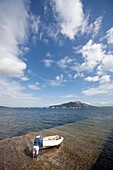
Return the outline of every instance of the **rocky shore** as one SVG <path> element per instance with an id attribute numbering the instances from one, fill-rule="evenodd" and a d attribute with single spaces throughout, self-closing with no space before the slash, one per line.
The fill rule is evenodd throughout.
<path id="1" fill-rule="evenodd" d="M 108 131 L 112 130 L 111 129 L 111 126 L 106 127 L 106 124 L 101 122 L 87 121 L 80 122 L 74 123 L 58 127 L 45 130 L 35 133 L 30 133 L 22 136 L 18 136 L 16 137 L 4 139 L 0 141 L 0 169 L 3 170 L 37 170 L 90 170 L 94 165 L 102 150 L 105 143 L 105 139 L 108 135 Z M 43 137 L 45 136 L 58 134 L 59 135 L 64 137 L 64 141 L 63 142 L 58 148 L 56 147 L 51 148 L 44 150 L 40 150 L 40 157 L 37 161 L 37 159 L 32 159 L 32 153 L 33 141 L 36 135 L 40 135 L 39 134 Z M 104 129 L 107 128 L 106 132 Z"/>

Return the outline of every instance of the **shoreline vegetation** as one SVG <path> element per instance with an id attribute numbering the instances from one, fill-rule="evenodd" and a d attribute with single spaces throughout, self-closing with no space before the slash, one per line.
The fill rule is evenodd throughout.
<path id="1" fill-rule="evenodd" d="M 13 137 L 11 138 L 7 138 L 0 141 L 0 161 L 1 169 L 4 170 L 6 169 L 11 170 L 19 170 L 21 169 L 26 170 L 31 169 L 33 170 L 38 169 L 42 170 L 44 169 L 48 170 L 53 169 L 58 169 L 62 170 L 69 169 L 88 170 L 92 169 L 96 162 L 100 154 L 101 153 L 105 143 L 105 139 L 107 139 L 110 134 L 113 125 L 107 122 L 94 120 L 93 121 L 87 120 L 88 121 L 83 121 L 72 123 L 54 128 L 49 129 L 40 131 L 41 132 L 30 133 L 25 135 Z M 64 137 L 64 141 L 63 142 L 58 148 L 56 147 L 51 148 L 44 150 L 40 150 L 40 157 L 38 160 L 34 159 L 32 159 L 32 153 L 33 141 L 36 135 L 41 135 L 41 137 L 52 135 L 56 135 L 57 134 Z M 103 130 L 106 129 L 105 131 Z"/>

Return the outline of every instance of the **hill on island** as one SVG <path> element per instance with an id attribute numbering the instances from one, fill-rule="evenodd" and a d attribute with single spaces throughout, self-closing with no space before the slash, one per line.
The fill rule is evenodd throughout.
<path id="1" fill-rule="evenodd" d="M 83 103 L 79 101 L 74 101 L 76 102 L 71 102 L 65 103 L 58 105 L 52 105 L 48 108 L 77 108 L 86 107 L 84 108 L 88 107 L 92 107 L 94 106 L 84 103 Z"/>

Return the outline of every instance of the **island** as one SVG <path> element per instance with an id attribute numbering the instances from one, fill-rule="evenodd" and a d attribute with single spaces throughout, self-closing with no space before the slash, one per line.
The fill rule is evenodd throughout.
<path id="1" fill-rule="evenodd" d="M 8 108 L 10 107 L 4 106 L 0 106 L 0 108 Z"/>
<path id="2" fill-rule="evenodd" d="M 80 108 L 84 107 L 85 108 L 90 107 L 94 107 L 94 106 L 84 103 L 83 103 L 79 101 L 74 101 L 76 102 L 71 102 L 65 103 L 58 105 L 52 105 L 48 108 Z"/>

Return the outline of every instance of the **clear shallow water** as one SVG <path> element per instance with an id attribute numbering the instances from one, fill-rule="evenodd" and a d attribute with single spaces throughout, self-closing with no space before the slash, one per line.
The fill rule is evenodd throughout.
<path id="1" fill-rule="evenodd" d="M 66 141 L 68 139 L 69 134 L 74 140 L 73 147 L 77 148 L 73 150 L 76 152 L 74 153 L 79 155 L 81 159 L 80 158 L 80 162 L 74 162 L 79 164 L 79 166 L 81 165 L 81 161 L 85 161 L 85 165 L 84 166 L 88 167 L 91 163 L 91 170 L 113 170 L 113 107 L 106 107 L 102 108 L 89 108 L 81 109 L 83 108 L 75 109 L 30 109 L 4 108 L 0 108 L 0 139 L 6 138 L 31 132 L 37 132 L 43 129 L 47 129 L 53 127 L 54 127 L 65 124 L 72 123 L 67 126 L 63 126 L 63 134 L 67 135 Z"/>
<path id="2" fill-rule="evenodd" d="M 7 137 L 11 137 L 31 132 L 36 132 L 41 130 L 50 128 L 65 124 L 71 123 L 84 120 L 96 120 L 96 119 L 105 121 L 113 119 L 113 107 L 106 107 L 102 108 L 88 108 L 68 109 L 50 109 L 44 108 L 46 109 L 32 108 L 0 108 L 0 139 L 6 138 Z"/>

